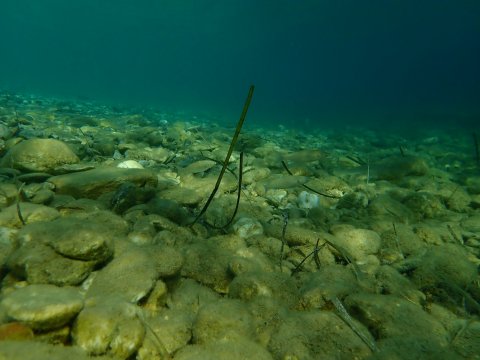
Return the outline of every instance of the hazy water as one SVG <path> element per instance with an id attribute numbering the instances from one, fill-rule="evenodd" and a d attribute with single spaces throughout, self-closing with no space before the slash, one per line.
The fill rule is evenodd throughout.
<path id="1" fill-rule="evenodd" d="M 480 1 L 454 0 L 404 0 L 398 1 L 368 0 L 80 0 L 0 0 L 0 88 L 61 96 L 77 96 L 121 103 L 156 104 L 173 110 L 206 111 L 220 116 L 232 123 L 237 120 L 250 83 L 257 86 L 247 124 L 251 126 L 265 122 L 292 124 L 302 127 L 352 124 L 356 125 L 401 124 L 405 128 L 423 125 L 434 127 L 458 121 L 469 128 L 480 120 Z"/>

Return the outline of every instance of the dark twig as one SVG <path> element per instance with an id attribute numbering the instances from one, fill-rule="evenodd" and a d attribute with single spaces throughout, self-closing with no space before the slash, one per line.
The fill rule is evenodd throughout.
<path id="1" fill-rule="evenodd" d="M 353 260 L 353 257 L 349 254 L 347 250 L 340 246 L 325 238 L 325 242 L 339 252 L 340 254 L 346 262 L 352 265 L 352 268 L 356 278 L 359 282 L 361 272 L 356 264 Z"/>
<path id="2" fill-rule="evenodd" d="M 292 274 L 298 272 L 307 259 L 313 256 L 318 269 L 320 266 L 320 261 L 318 256 L 318 252 L 327 244 L 323 243 L 320 247 L 318 246 L 320 239 L 318 238 L 315 246 L 312 252 L 305 256 L 303 260 L 296 266 L 292 272 Z"/>
<path id="3" fill-rule="evenodd" d="M 325 197 L 338 199 L 339 197 L 323 193 L 316 190 L 304 184 L 302 184 L 303 187 L 317 194 Z M 291 171 L 288 168 L 285 162 L 285 161 L 281 160 L 283 161 L 281 162 L 284 168 L 287 172 L 289 175 L 293 175 Z"/>
<path id="4" fill-rule="evenodd" d="M 24 185 L 24 183 L 21 183 L 20 187 L 17 192 L 16 197 L 16 205 L 17 215 L 20 221 L 23 225 L 26 225 L 26 223 L 24 219 L 21 211 L 20 202 L 20 196 L 22 192 Z"/>
<path id="5" fill-rule="evenodd" d="M 242 190 L 243 170 L 243 152 L 241 152 L 240 155 L 240 159 L 239 172 L 238 181 L 237 198 L 234 212 L 230 219 L 225 225 L 218 227 L 216 225 L 210 224 L 207 223 L 207 225 L 217 229 L 223 229 L 229 226 L 233 221 L 238 211 L 241 194 Z"/>
<path id="6" fill-rule="evenodd" d="M 394 238 L 397 249 L 399 252 L 403 260 L 405 257 L 402 251 L 399 243 L 399 239 L 395 224 L 396 223 L 392 223 L 394 233 L 395 237 L 396 238 Z"/>
<path id="7" fill-rule="evenodd" d="M 328 299 L 334 306 L 336 310 L 338 315 L 352 330 L 370 349 L 373 352 L 379 351 L 374 341 L 357 327 L 354 321 L 345 308 L 341 302 L 336 296 L 332 296 L 332 297 Z"/>
<path id="8" fill-rule="evenodd" d="M 220 165 L 223 165 L 223 163 L 219 160 L 206 156 L 200 150 L 201 155 L 207 160 L 208 160 L 212 161 Z M 230 170 L 227 166 L 226 172 L 227 171 L 233 175 L 235 177 L 237 177 L 235 173 L 231 168 Z"/>
<path id="9" fill-rule="evenodd" d="M 280 252 L 280 269 L 282 272 L 282 265 L 284 248 L 286 244 L 285 236 L 286 234 L 286 230 L 288 223 L 289 218 L 288 214 L 289 213 L 285 211 L 283 214 L 283 220 L 282 235 L 281 240 L 282 242 Z"/>
<path id="10" fill-rule="evenodd" d="M 345 157 L 351 160 L 359 165 L 366 165 L 366 162 L 362 159 L 359 157 L 355 157 L 348 155 L 345 156 Z"/>
<path id="11" fill-rule="evenodd" d="M 214 188 L 212 192 L 204 206 L 192 223 L 191 226 L 193 226 L 207 210 L 215 195 L 219 188 L 221 182 L 226 170 L 232 153 L 239 136 L 242 127 L 245 120 L 246 116 L 253 94 L 255 86 L 251 85 L 243 109 L 242 113 L 239 120 L 234 134 L 231 141 L 230 146 L 223 164 L 222 168 L 218 177 Z"/>

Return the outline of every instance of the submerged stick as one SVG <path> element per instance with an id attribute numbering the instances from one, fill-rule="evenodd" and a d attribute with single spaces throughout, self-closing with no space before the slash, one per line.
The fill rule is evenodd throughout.
<path id="1" fill-rule="evenodd" d="M 325 197 L 338 199 L 339 197 L 320 192 L 304 184 L 302 184 L 302 187 L 306 188 L 308 190 L 312 191 L 312 192 Z M 281 161 L 282 165 L 289 175 L 293 176 L 293 174 L 289 169 L 286 164 L 284 160 Z"/>
<path id="2" fill-rule="evenodd" d="M 243 173 L 243 152 L 241 152 L 240 155 L 239 173 L 238 180 L 237 198 L 235 208 L 233 213 L 231 217 L 227 223 L 225 225 L 217 227 L 216 225 L 210 224 L 207 223 L 207 225 L 212 227 L 216 229 L 223 229 L 229 226 L 233 221 L 238 211 L 241 194 L 242 189 Z"/>
<path id="3" fill-rule="evenodd" d="M 26 223 L 22 214 L 22 212 L 20 206 L 20 197 L 23 190 L 24 184 L 25 183 L 21 183 L 21 185 L 17 192 L 16 197 L 16 209 L 18 218 L 22 224 L 22 225 L 26 225 Z"/>
<path id="4" fill-rule="evenodd" d="M 288 212 L 285 211 L 283 214 L 283 224 L 281 240 L 282 242 L 280 252 L 280 271 L 282 271 L 282 264 L 284 248 L 286 244 L 286 238 L 285 240 L 286 231 L 288 223 L 289 217 Z"/>
<path id="5" fill-rule="evenodd" d="M 204 206 L 191 225 L 192 227 L 199 220 L 201 216 L 205 213 L 219 188 L 221 182 L 227 168 L 228 164 L 242 127 L 245 120 L 248 109 L 253 95 L 254 89 L 254 85 L 251 85 L 244 105 L 243 109 L 234 134 L 231 141 L 230 146 L 223 164 L 222 168 L 218 177 L 214 188 L 212 192 Z"/>
<path id="6" fill-rule="evenodd" d="M 394 238 L 397 249 L 399 252 L 403 260 L 405 257 L 402 251 L 400 246 L 398 234 L 397 232 L 395 223 L 392 223 L 394 233 L 395 237 L 396 238 Z"/>
<path id="7" fill-rule="evenodd" d="M 336 310 L 338 315 L 350 328 L 369 348 L 373 352 L 379 351 L 373 339 L 359 329 L 354 322 L 354 321 L 341 302 L 336 296 L 333 296 L 328 299 L 334 306 Z"/>
<path id="8" fill-rule="evenodd" d="M 312 252 L 305 256 L 303 260 L 292 270 L 292 274 L 294 274 L 298 272 L 306 261 L 308 259 L 312 256 L 314 257 L 314 260 L 316 264 L 317 268 L 320 268 L 320 260 L 318 256 L 319 251 L 326 245 L 326 242 L 324 243 L 320 246 L 318 245 L 321 238 L 317 238 L 317 241 L 315 246 Z"/>

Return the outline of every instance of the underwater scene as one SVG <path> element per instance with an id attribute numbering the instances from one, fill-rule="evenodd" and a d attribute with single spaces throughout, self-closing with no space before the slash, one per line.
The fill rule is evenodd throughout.
<path id="1" fill-rule="evenodd" d="M 221 0 L 0 0 L 0 287 L 0 360 L 104 359 L 151 360 L 480 359 L 480 1 Z"/>

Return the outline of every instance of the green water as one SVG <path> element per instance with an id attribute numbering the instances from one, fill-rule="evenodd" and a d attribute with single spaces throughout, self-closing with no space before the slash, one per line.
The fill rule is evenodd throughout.
<path id="1" fill-rule="evenodd" d="M 2 0 L 0 4 L 0 29 L 2 52 L 0 59 L 0 89 L 114 102 L 118 104 L 155 105 L 171 110 L 186 110 L 195 113 L 207 112 L 227 122 L 235 123 L 249 85 L 253 82 L 257 87 L 249 124 L 283 124 L 303 128 L 347 125 L 404 128 L 406 122 L 415 127 L 437 127 L 444 124 L 471 128 L 480 116 L 480 45 L 480 2 L 466 0 L 452 1 L 365 1 L 209 0 L 143 0 L 135 1 L 103 0 L 64 1 L 60 0 Z"/>

